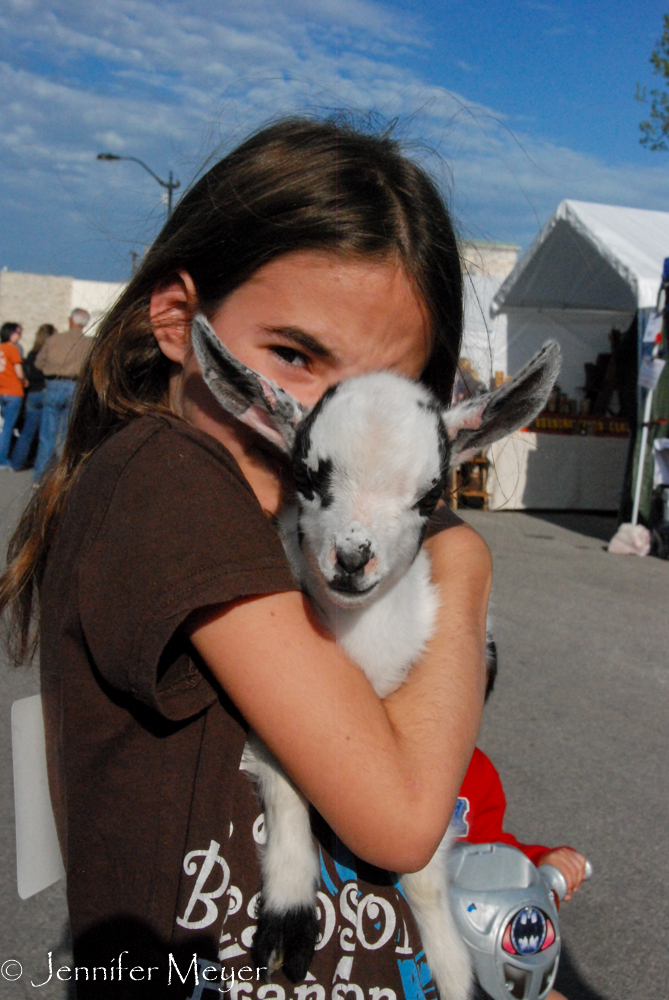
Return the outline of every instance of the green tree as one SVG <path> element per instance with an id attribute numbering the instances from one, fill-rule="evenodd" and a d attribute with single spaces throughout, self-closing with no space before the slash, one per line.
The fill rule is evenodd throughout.
<path id="1" fill-rule="evenodd" d="M 669 92 L 656 88 L 649 90 L 637 83 L 636 99 L 650 107 L 648 119 L 641 122 L 639 127 L 641 132 L 640 144 L 654 150 L 669 150 Z M 660 77 L 665 81 L 669 81 L 669 14 L 663 14 L 663 33 L 651 55 L 649 60 L 653 68 L 653 74 Z"/>

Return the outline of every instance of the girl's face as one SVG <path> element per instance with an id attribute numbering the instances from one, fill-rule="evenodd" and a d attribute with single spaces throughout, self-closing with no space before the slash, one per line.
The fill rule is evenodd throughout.
<path id="1" fill-rule="evenodd" d="M 221 342 L 243 363 L 279 384 L 306 406 L 313 406 L 331 385 L 352 376 L 378 370 L 390 370 L 417 380 L 429 357 L 431 343 L 428 310 L 399 263 L 352 259 L 307 250 L 285 255 L 259 269 L 249 280 L 228 296 L 210 321 Z M 150 309 L 154 332 L 162 351 L 176 365 L 170 388 L 170 404 L 174 411 L 222 442 L 231 451 L 264 508 L 274 513 L 278 509 L 286 473 L 285 462 L 269 455 L 255 434 L 223 411 L 204 382 L 188 336 L 190 317 L 198 304 L 192 278 L 183 271 L 178 280 L 153 292 Z"/>
<path id="2" fill-rule="evenodd" d="M 329 386 L 348 377 L 372 371 L 389 370 L 418 379 L 429 357 L 431 341 L 427 308 L 398 263 L 348 259 L 331 254 L 302 251 L 283 256 L 264 266 L 225 300 L 210 322 L 224 345 L 245 364 L 278 383 L 304 404 L 312 407 Z"/>

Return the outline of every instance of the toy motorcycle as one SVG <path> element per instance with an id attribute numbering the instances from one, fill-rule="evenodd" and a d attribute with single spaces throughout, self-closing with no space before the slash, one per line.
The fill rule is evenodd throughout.
<path id="1" fill-rule="evenodd" d="M 456 842 L 450 850 L 450 896 L 455 920 L 472 956 L 474 969 L 480 985 L 494 1000 L 507 1000 L 512 997 L 522 1000 L 541 1000 L 548 995 L 556 977 L 561 944 L 558 911 L 559 902 L 567 894 L 567 883 L 559 869 L 547 864 L 538 868 L 518 849 L 502 844 L 474 844 Z M 586 862 L 586 880 L 593 873 L 590 863 Z"/>

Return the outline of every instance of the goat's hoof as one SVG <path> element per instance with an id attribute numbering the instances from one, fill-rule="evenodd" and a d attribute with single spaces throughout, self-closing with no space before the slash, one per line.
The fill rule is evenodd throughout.
<path id="1" fill-rule="evenodd" d="M 313 958 L 319 928 L 315 910 L 309 906 L 289 911 L 283 917 L 283 970 L 288 979 L 294 983 L 302 981 L 306 976 Z"/>
<path id="2" fill-rule="evenodd" d="M 252 954 L 256 967 L 266 967 L 269 973 L 283 966 L 284 975 L 292 982 L 297 983 L 305 978 L 312 960 L 318 935 L 318 924 L 315 909 L 311 907 L 299 907 L 280 913 L 274 913 L 261 909 L 253 941 Z"/>
<path id="3" fill-rule="evenodd" d="M 281 917 L 275 914 L 271 914 L 261 911 L 258 916 L 257 927 L 253 938 L 252 953 L 254 965 L 258 968 L 265 971 L 264 980 L 268 982 L 272 973 L 281 967 L 283 959 L 283 947 L 281 929 Z"/>

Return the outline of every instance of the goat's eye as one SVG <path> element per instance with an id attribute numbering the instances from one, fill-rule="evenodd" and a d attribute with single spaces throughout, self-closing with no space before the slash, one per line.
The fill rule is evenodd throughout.
<path id="1" fill-rule="evenodd" d="M 311 471 L 304 463 L 299 462 L 294 465 L 293 474 L 297 491 L 307 500 L 314 500 L 314 488 Z"/>
<path id="2" fill-rule="evenodd" d="M 313 500 L 315 495 L 319 496 L 322 508 L 331 505 L 333 498 L 330 488 L 331 482 L 332 464 L 331 460 L 320 460 L 316 470 L 312 470 L 303 462 L 295 463 L 293 471 L 297 491 L 307 500 Z"/>
<path id="3" fill-rule="evenodd" d="M 443 493 L 443 484 L 440 482 L 435 485 L 416 502 L 413 507 L 422 517 L 428 517 L 433 513 Z"/>

